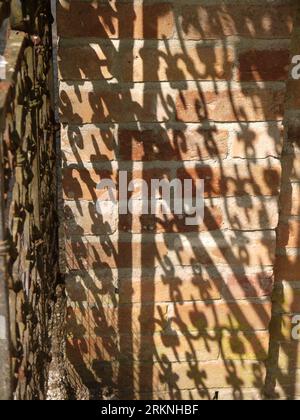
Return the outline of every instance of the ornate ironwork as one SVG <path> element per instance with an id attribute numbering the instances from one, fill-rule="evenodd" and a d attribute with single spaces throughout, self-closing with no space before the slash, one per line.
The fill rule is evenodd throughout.
<path id="1" fill-rule="evenodd" d="M 11 346 L 12 392 L 16 399 L 43 399 L 46 393 L 47 373 L 50 360 L 50 330 L 51 316 L 58 269 L 58 246 L 56 204 L 55 125 L 52 98 L 52 54 L 50 1 L 29 1 L 11 0 L 12 24 L 15 29 L 26 31 L 26 34 L 18 34 L 12 30 L 11 37 L 18 37 L 19 47 L 12 79 L 6 94 L 5 107 L 2 111 L 3 128 L 2 143 L 2 164 L 4 187 L 3 196 L 0 200 L 4 200 L 5 238 L 9 246 L 6 255 L 6 276 L 9 292 L 9 302 Z"/>

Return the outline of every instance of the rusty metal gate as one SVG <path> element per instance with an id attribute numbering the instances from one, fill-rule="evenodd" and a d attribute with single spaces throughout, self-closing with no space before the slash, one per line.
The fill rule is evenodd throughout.
<path id="1" fill-rule="evenodd" d="M 50 328 L 55 286 L 58 274 L 58 247 L 56 201 L 56 166 L 55 123 L 53 109 L 51 19 L 50 0 L 12 0 L 3 2 L 10 15 L 11 26 L 4 56 L 7 62 L 5 79 L 0 81 L 0 259 L 0 368 L 0 399 L 10 398 L 31 400 L 45 398 L 51 344 Z"/>

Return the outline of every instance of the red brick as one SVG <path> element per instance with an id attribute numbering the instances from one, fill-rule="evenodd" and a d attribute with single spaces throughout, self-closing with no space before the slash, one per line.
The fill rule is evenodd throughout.
<path id="1" fill-rule="evenodd" d="M 277 49 L 259 50 L 251 49 L 253 50 L 244 51 L 239 54 L 239 79 L 242 81 L 274 81 L 287 80 L 290 66 L 290 51 L 287 49 Z"/>
<path id="2" fill-rule="evenodd" d="M 300 184 L 296 183 L 287 183 L 283 185 L 280 198 L 282 215 L 287 216 L 298 216 L 300 213 Z"/>
<path id="3" fill-rule="evenodd" d="M 251 231 L 267 229 L 276 229 L 278 225 L 279 214 L 278 211 L 278 202 L 276 197 L 246 197 L 240 198 L 233 197 L 224 199 L 215 199 L 212 204 L 209 200 L 205 200 L 204 217 L 203 223 L 200 223 L 194 226 L 188 226 L 186 223 L 186 217 L 178 216 L 173 214 L 169 215 L 163 214 L 160 208 L 155 215 L 142 215 L 142 201 L 135 201 L 136 214 L 120 216 L 119 221 L 119 229 L 125 232 L 138 233 L 142 232 L 151 233 L 193 232 L 197 231 L 201 232 L 228 229 L 243 231 Z M 230 208 L 230 212 L 226 211 Z"/>
<path id="4" fill-rule="evenodd" d="M 120 305 L 118 309 L 119 323 L 119 330 L 122 334 L 127 333 L 130 331 L 134 334 L 152 334 L 155 332 L 161 332 L 165 330 L 169 322 L 168 315 L 168 305 L 164 303 L 159 304 L 151 304 L 143 306 L 138 304 L 130 306 L 131 305 Z M 113 309 L 107 309 L 109 315 L 111 311 Z"/>
<path id="5" fill-rule="evenodd" d="M 74 235 L 79 235 L 83 236 L 88 235 L 109 235 L 114 233 L 117 231 L 119 218 L 118 211 L 118 206 L 108 200 L 101 204 L 101 214 L 98 213 L 95 202 L 89 202 L 81 201 L 80 204 L 73 201 L 65 202 L 64 211 L 64 224 L 67 237 Z"/>
<path id="6" fill-rule="evenodd" d="M 135 364 L 131 368 L 135 373 L 135 383 L 134 396 L 129 396 L 129 392 L 126 388 L 122 390 L 122 399 L 134 398 L 134 400 L 163 400 L 172 401 L 193 400 L 198 401 L 215 399 L 216 389 L 220 389 L 218 393 L 220 400 L 236 400 L 237 397 L 234 391 L 238 388 L 241 393 L 241 399 L 257 400 L 261 400 L 266 370 L 263 363 L 255 362 L 243 362 L 237 361 L 234 365 L 234 371 L 232 374 L 230 370 L 231 363 L 220 361 L 214 361 L 205 363 L 179 362 L 170 364 L 166 359 L 166 366 L 162 363 L 148 366 Z M 151 387 L 151 391 L 145 389 L 144 385 L 140 386 L 139 378 L 147 374 L 152 378 L 152 369 L 154 378 Z M 156 381 L 157 378 L 156 367 L 160 366 L 159 372 L 159 376 L 161 383 L 165 384 L 165 389 L 161 388 L 162 384 L 158 385 Z M 147 382 L 147 389 L 150 387 Z"/>
<path id="7" fill-rule="evenodd" d="M 256 298 L 260 298 L 266 296 L 271 296 L 273 289 L 274 281 L 274 277 L 272 272 L 262 272 L 264 273 L 250 274 L 239 274 L 237 273 L 225 276 L 225 287 L 223 293 L 224 297 L 228 299 L 239 299 Z"/>
<path id="8" fill-rule="evenodd" d="M 241 302 L 224 303 L 220 302 L 214 303 L 202 303 L 198 302 L 186 303 L 182 305 L 176 305 L 173 318 L 172 328 L 182 330 L 211 330 L 234 329 L 244 331 L 267 330 L 271 319 L 271 312 L 272 306 L 270 301 L 262 303 L 239 301 Z"/>
<path id="9" fill-rule="evenodd" d="M 77 167 L 66 167 L 63 172 L 63 184 L 64 196 L 68 199 L 93 201 L 95 205 L 98 198 L 110 200 L 110 196 L 107 190 L 97 189 L 97 186 L 102 179 L 112 179 L 118 191 L 118 181 L 119 171 L 101 169 L 97 170 Z M 133 198 L 138 199 L 142 198 L 142 187 L 141 180 L 145 180 L 149 188 L 149 193 L 151 189 L 151 180 L 156 179 L 170 179 L 170 170 L 161 168 L 151 168 L 140 171 L 138 170 L 132 172 L 127 171 L 128 175 L 127 179 L 129 184 L 130 181 L 136 181 L 134 190 L 132 194 L 128 193 L 128 198 L 132 197 Z M 115 193 L 115 198 L 118 198 L 118 192 Z"/>
<path id="10" fill-rule="evenodd" d="M 155 215 L 142 215 L 142 201 L 136 201 L 137 205 L 135 208 L 141 209 L 139 214 L 118 215 L 118 206 L 108 201 L 101 203 L 101 214 L 99 214 L 95 202 L 80 201 L 80 205 L 74 201 L 69 201 L 65 205 L 64 214 L 64 218 L 67 235 L 92 235 L 111 234 L 116 232 L 117 228 L 121 231 L 135 233 L 159 233 L 211 231 L 220 229 L 223 225 L 223 216 L 220 208 L 213 206 L 205 209 L 204 223 L 193 226 L 186 225 L 186 219 L 176 215 L 167 215 L 160 212 Z"/>
<path id="11" fill-rule="evenodd" d="M 163 105 L 157 105 L 157 99 L 158 91 L 154 88 L 149 88 L 144 91 L 140 84 L 136 85 L 132 90 L 128 90 L 117 85 L 115 89 L 111 89 L 113 85 L 104 85 L 98 82 L 93 83 L 87 82 L 80 89 L 80 99 L 78 96 L 75 89 L 64 83 L 61 84 L 60 101 L 61 122 L 76 124 L 89 123 L 111 123 L 109 122 L 129 123 L 137 120 L 143 122 L 161 122 L 165 120 L 166 110 Z"/>
<path id="12" fill-rule="evenodd" d="M 269 332 L 257 332 L 255 333 L 230 333 L 232 334 L 226 333 L 223 335 L 221 347 L 222 349 L 222 355 L 225 360 L 249 360 L 264 361 L 268 358 L 268 354 L 270 337 Z"/>
<path id="13" fill-rule="evenodd" d="M 236 88 L 230 91 L 209 92 L 205 91 L 200 95 L 198 91 L 189 90 L 181 92 L 177 97 L 176 102 L 176 106 L 177 120 L 184 122 L 198 122 L 202 120 L 209 119 L 222 122 L 233 122 L 237 120 L 242 121 L 254 121 L 281 120 L 283 117 L 283 108 L 285 93 L 285 88 L 273 86 L 259 88 L 257 86 L 242 86 L 240 89 Z"/>
<path id="14" fill-rule="evenodd" d="M 69 356 L 87 364 L 92 360 L 98 359 L 102 361 L 112 361 L 116 360 L 129 361 L 161 361 L 165 356 L 172 362 L 186 359 L 186 353 L 191 351 L 193 360 L 206 361 L 218 359 L 220 348 L 218 341 L 211 340 L 208 346 L 205 339 L 199 339 L 191 341 L 190 338 L 180 334 L 156 334 L 152 336 L 128 335 L 122 335 L 119 340 L 114 336 L 99 337 L 91 330 L 86 330 L 84 335 L 81 334 L 77 335 L 77 331 L 72 329 L 72 326 L 68 326 L 68 342 L 67 344 Z M 78 339 L 85 345 L 77 346 Z"/>
<path id="15" fill-rule="evenodd" d="M 59 35 L 66 38 L 79 37 L 88 37 L 122 39 L 127 39 L 134 38 L 138 39 L 165 38 L 170 38 L 174 32 L 174 19 L 172 7 L 169 3 L 149 4 L 144 5 L 138 4 L 134 5 L 133 2 L 118 2 L 114 1 L 107 3 L 97 1 L 90 4 L 84 1 L 71 0 L 73 1 L 64 5 L 59 3 L 57 17 L 58 21 Z M 151 16 L 151 19 L 144 19 L 143 16 Z"/>
<path id="16" fill-rule="evenodd" d="M 271 156 L 276 157 L 281 156 L 283 141 L 283 128 L 278 125 L 268 124 L 264 124 L 264 126 L 250 125 L 245 128 L 234 133 L 232 148 L 232 156 L 237 157 L 250 159 L 251 158 L 265 158 Z"/>
<path id="17" fill-rule="evenodd" d="M 300 105 L 300 84 L 298 80 L 294 80 L 290 79 L 287 84 L 287 92 L 288 92 L 286 104 L 287 109 L 299 109 Z"/>
<path id="18" fill-rule="evenodd" d="M 137 303 L 146 302 L 151 303 L 151 301 L 158 302 L 175 302 L 192 301 L 217 300 L 221 298 L 222 280 L 221 276 L 205 273 L 199 274 L 195 273 L 189 268 L 178 267 L 174 270 L 174 274 L 166 275 L 162 273 L 156 272 L 156 274 L 146 274 L 142 273 L 138 276 L 135 272 L 128 277 L 128 275 L 119 279 L 119 291 L 120 303 Z"/>
<path id="19" fill-rule="evenodd" d="M 192 363 L 178 363 L 171 365 L 169 375 L 174 378 L 172 382 L 174 390 L 174 387 L 185 390 L 190 389 L 198 389 L 201 395 L 206 395 L 207 389 L 223 389 L 227 387 L 229 388 L 240 389 L 252 387 L 254 383 L 257 389 L 263 389 L 266 370 L 263 363 L 255 362 L 236 362 L 234 365 L 234 372 L 231 371 L 231 365 L 223 361 L 212 362 L 194 364 Z"/>
<path id="20" fill-rule="evenodd" d="M 228 143 L 228 130 L 206 130 L 199 126 L 182 129 L 152 130 L 137 130 L 121 129 L 119 133 L 120 156 L 122 160 L 147 161 L 168 161 L 172 160 L 179 161 L 185 161 L 203 160 L 224 157 L 227 155 Z"/>
<path id="21" fill-rule="evenodd" d="M 225 199 L 220 199 L 221 203 L 220 206 L 223 211 L 224 227 L 229 229 L 241 231 L 251 231 L 269 229 L 276 229 L 278 225 L 279 213 L 278 199 L 276 196 L 270 197 L 262 197 L 246 196 L 244 197 L 233 197 Z M 219 200 L 217 199 L 214 202 L 217 208 Z"/>
<path id="22" fill-rule="evenodd" d="M 291 219 L 287 222 L 281 222 L 279 226 L 278 233 L 278 246 L 280 247 L 295 248 L 300 248 L 300 221 Z"/>
<path id="23" fill-rule="evenodd" d="M 111 361 L 120 359 L 120 352 L 117 338 L 113 336 L 109 337 L 100 337 L 95 335 L 91 336 L 86 334 L 77 336 L 75 330 L 73 334 L 72 328 L 66 331 L 68 335 L 67 342 L 67 347 L 68 357 L 77 361 L 75 362 L 81 364 L 90 365 L 91 360 Z M 80 345 L 77 344 L 80 339 Z"/>
<path id="24" fill-rule="evenodd" d="M 209 399 L 220 389 L 234 398 L 253 395 L 264 388 L 266 371 L 263 363 L 268 357 L 269 330 L 272 313 L 275 320 L 271 327 L 274 339 L 291 341 L 291 319 L 282 317 L 276 326 L 276 313 L 299 312 L 299 288 L 284 289 L 284 302 L 273 288 L 274 280 L 299 281 L 300 264 L 298 255 L 281 255 L 285 248 L 299 248 L 299 221 L 287 218 L 279 226 L 277 238 L 275 232 L 278 222 L 277 200 L 281 183 L 281 162 L 284 174 L 281 195 L 281 215 L 300 215 L 299 187 L 290 180 L 299 181 L 298 156 L 290 154 L 276 163 L 282 152 L 283 132 L 280 126 L 285 110 L 286 84 L 271 82 L 285 81 L 288 76 L 289 53 L 283 46 L 291 34 L 296 13 L 293 1 L 259 2 L 189 2 L 112 0 L 108 2 L 74 0 L 58 2 L 59 41 L 60 105 L 62 132 L 63 182 L 67 270 L 71 271 L 66 280 L 69 305 L 67 317 L 67 355 L 86 385 L 99 384 L 121 390 L 120 395 L 127 395 L 132 380 L 132 395 L 175 399 L 200 397 Z M 95 189 L 102 178 L 110 178 L 118 185 L 117 167 L 130 168 L 130 179 L 205 179 L 206 212 L 204 222 L 198 226 L 187 227 L 184 219 L 158 214 L 154 217 L 137 215 L 120 217 L 110 203 L 107 191 Z M 299 109 L 299 86 L 290 81 L 287 109 Z M 298 127 L 290 121 L 288 133 L 289 141 L 288 152 L 297 147 Z M 231 42 L 222 47 L 224 37 L 252 39 L 253 50 Z M 107 209 L 100 216 L 94 207 L 99 196 L 106 201 Z M 294 360 L 286 367 L 287 357 L 279 360 L 284 368 L 298 367 Z M 140 184 L 132 195 L 136 204 L 141 198 Z M 218 128 L 205 128 L 209 121 L 215 121 Z M 228 87 L 225 81 L 230 82 L 233 76 L 239 77 Z M 286 353 L 295 351 L 287 345 Z M 276 46 L 276 38 L 284 39 Z M 202 43 L 198 40 L 218 40 Z"/>
<path id="25" fill-rule="evenodd" d="M 120 231 L 135 233 L 173 233 L 213 231 L 223 228 L 223 215 L 221 209 L 215 206 L 206 207 L 204 213 L 204 222 L 196 225 L 188 225 L 186 222 L 186 217 L 184 217 L 172 214 L 164 214 L 161 208 L 155 215 L 142 215 L 142 201 L 136 201 L 137 205 L 136 208 L 140 209 L 139 214 L 120 215 L 119 222 L 119 227 Z"/>
<path id="26" fill-rule="evenodd" d="M 194 66 L 187 66 L 182 47 L 178 41 L 172 41 L 167 48 L 164 44 L 152 45 L 147 43 L 143 46 L 139 43 L 131 47 L 129 43 L 127 49 L 118 49 L 116 45 L 107 46 L 103 43 L 95 43 L 87 45 L 70 45 L 60 44 L 59 53 L 59 73 L 62 80 L 108 80 L 114 78 L 121 82 L 142 82 L 196 80 L 228 80 L 232 79 L 233 57 L 232 49 L 228 48 L 225 53 L 224 48 L 209 46 L 202 47 L 196 44 L 189 45 L 189 60 Z M 171 60 L 166 60 L 167 56 L 179 58 Z"/>
<path id="27" fill-rule="evenodd" d="M 179 169 L 177 174 L 180 179 L 203 179 L 205 182 L 205 197 L 234 196 L 252 195 L 259 196 L 263 196 L 278 195 L 280 182 L 280 165 L 269 168 L 265 167 L 260 164 L 252 164 L 251 166 L 247 164 L 236 164 L 232 165 L 227 165 L 222 167 L 200 166 L 196 169 L 184 168 Z"/>
<path id="28" fill-rule="evenodd" d="M 188 266 L 192 264 L 213 265 L 228 265 L 238 270 L 242 267 L 269 266 L 274 264 L 275 240 L 274 235 L 264 235 L 257 237 L 249 234 L 244 236 L 226 233 L 220 234 L 218 244 L 212 244 L 212 238 L 208 244 L 208 234 L 202 233 L 201 241 L 197 235 L 185 239 L 173 237 L 163 239 L 153 237 L 143 238 L 142 245 L 139 238 L 133 238 L 131 243 L 127 241 L 111 242 L 109 246 L 94 238 L 89 238 L 83 241 L 74 239 L 67 242 L 66 246 L 69 269 L 100 269 L 108 267 L 115 268 L 153 268 L 161 266 L 163 261 L 167 261 L 174 266 Z M 241 260 L 241 253 L 244 258 Z"/>
<path id="29" fill-rule="evenodd" d="M 210 340 L 208 344 L 204 338 L 191 339 L 189 336 L 185 336 L 181 334 L 168 333 L 160 334 L 157 333 L 152 336 L 125 336 L 121 337 L 122 345 L 122 356 L 127 359 L 145 362 L 154 361 L 161 361 L 166 358 L 171 362 L 181 361 L 185 361 L 187 353 L 191 353 L 191 360 L 206 361 L 218 359 L 220 351 L 219 341 L 215 340 Z"/>
<path id="30" fill-rule="evenodd" d="M 235 330 L 251 332 L 255 331 L 268 330 L 271 318 L 271 312 L 272 306 L 270 301 L 260 302 L 249 302 L 245 301 L 228 303 L 222 302 L 193 302 L 167 304 L 167 303 L 120 305 L 116 308 L 111 306 L 91 306 L 83 313 L 79 308 L 68 308 L 68 322 L 73 336 L 77 337 L 79 332 L 91 331 L 97 336 L 110 336 L 116 333 L 128 334 L 128 330 L 133 334 L 141 334 L 150 335 L 156 332 L 167 332 L 171 329 L 185 334 L 194 331 L 210 331 Z"/>
<path id="31" fill-rule="evenodd" d="M 300 279 L 300 255 L 278 255 L 276 259 L 276 279 L 278 282 L 285 281 L 299 281 Z"/>
<path id="32" fill-rule="evenodd" d="M 110 179 L 116 183 L 117 183 L 117 175 L 115 171 L 109 170 L 100 169 L 96 171 L 78 167 L 68 167 L 63 170 L 63 189 L 65 198 L 70 199 L 79 200 L 83 200 L 93 201 L 95 205 L 97 200 L 100 196 L 102 199 L 109 198 L 107 191 L 97 189 L 97 185 L 104 179 Z"/>
<path id="33" fill-rule="evenodd" d="M 60 113 L 62 122 L 71 124 L 115 122 L 123 123 L 136 121 L 145 122 L 159 122 L 175 120 L 187 123 L 198 123 L 203 120 L 211 119 L 220 122 L 235 122 L 237 118 L 241 121 L 254 121 L 281 120 L 283 116 L 283 107 L 286 87 L 277 85 L 265 87 L 245 86 L 241 89 L 236 88 L 230 92 L 226 90 L 200 92 L 192 87 L 178 93 L 178 89 L 165 90 L 165 95 L 169 95 L 169 99 L 173 104 L 173 116 L 166 108 L 165 104 L 160 95 L 160 87 L 151 85 L 145 88 L 140 84 L 135 84 L 129 91 L 124 87 L 112 88 L 113 85 L 104 85 L 100 82 L 91 83 L 86 81 L 80 88 L 80 98 L 75 89 L 62 81 L 60 96 Z"/>
<path id="34" fill-rule="evenodd" d="M 89 43 L 88 45 L 72 45 L 64 44 L 64 41 L 60 41 L 58 53 L 58 64 L 59 78 L 62 80 L 109 80 L 114 77 L 113 68 L 112 69 L 114 57 L 118 57 L 119 54 L 116 47 L 112 44 L 108 46 L 100 44 Z"/>
<path id="35" fill-rule="evenodd" d="M 62 127 L 61 134 L 61 147 L 63 155 L 63 160 L 69 163 L 85 164 L 88 163 L 103 162 L 115 160 L 117 156 L 117 140 L 113 129 L 94 126 L 83 127 L 71 126 Z"/>
<path id="36" fill-rule="evenodd" d="M 201 5 L 197 4 L 193 5 L 184 5 L 181 10 L 182 16 L 182 27 L 185 38 L 190 39 L 218 39 L 227 36 L 233 36 L 237 35 L 254 38 L 254 37 L 263 38 L 289 37 L 292 31 L 295 12 L 292 1 L 284 5 L 259 4 L 252 4 L 231 2 L 228 4 Z"/>
<path id="37" fill-rule="evenodd" d="M 188 55 L 178 40 L 177 42 L 171 41 L 168 46 L 150 47 L 146 44 L 140 51 L 140 60 L 136 60 L 133 71 L 134 77 L 134 81 L 168 81 L 199 80 L 231 80 L 232 76 L 233 62 L 234 60 L 232 48 L 224 48 L 216 46 L 201 46 L 197 44 L 188 44 Z M 125 72 L 125 80 L 130 81 L 126 76 Z"/>
<path id="38" fill-rule="evenodd" d="M 277 227 L 278 214 L 276 202 L 265 199 L 245 198 L 238 202 L 231 200 L 224 203 L 205 204 L 204 223 L 196 226 L 187 226 L 184 218 L 171 215 L 163 215 L 161 211 L 154 215 L 142 215 L 142 201 L 135 201 L 135 215 L 120 216 L 120 230 L 136 233 L 143 232 L 169 232 L 217 230 L 223 227 L 240 230 L 252 230 L 266 228 L 273 228 Z M 69 203 L 70 210 L 67 215 L 68 229 L 77 224 L 84 234 L 97 234 L 102 230 L 101 216 L 96 214 L 96 200 L 100 197 L 104 200 L 109 200 L 109 194 L 105 191 L 96 189 L 100 180 L 107 177 L 117 183 L 117 173 L 109 171 L 98 171 L 69 167 L 64 170 L 64 196 L 70 200 L 93 201 L 89 203 L 82 203 L 80 209 Z M 187 170 L 181 169 L 177 175 L 182 179 L 196 178 L 196 172 L 199 179 L 207 177 L 205 173 L 212 173 L 211 179 L 206 179 L 206 197 L 231 196 L 241 196 L 249 194 L 276 194 L 275 185 L 276 172 L 259 166 L 253 169 L 249 179 L 242 180 L 236 175 L 237 181 L 235 186 L 232 174 L 236 173 L 236 169 L 229 167 L 224 172 L 229 176 L 219 179 L 219 169 L 206 166 L 195 170 Z M 128 183 L 132 178 L 137 181 L 145 178 L 150 189 L 152 179 L 170 178 L 169 170 L 160 169 L 150 170 L 136 171 L 128 175 Z M 141 198 L 141 184 L 137 182 L 133 196 L 136 200 Z M 222 219 L 226 213 L 225 208 L 230 205 L 231 213 L 227 220 Z M 241 166 L 237 171 L 244 174 L 250 168 Z M 84 212 L 85 219 L 78 223 L 79 219 L 83 219 L 83 212 L 82 207 L 89 210 Z M 107 210 L 102 216 L 109 216 L 108 203 Z M 275 181 L 272 187 L 272 176 Z"/>

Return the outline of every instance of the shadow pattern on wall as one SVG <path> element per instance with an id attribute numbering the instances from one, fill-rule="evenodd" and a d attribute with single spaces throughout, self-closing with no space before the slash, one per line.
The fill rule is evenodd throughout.
<path id="1" fill-rule="evenodd" d="M 290 58 L 289 50 L 294 12 L 293 2 L 214 2 L 128 2 L 117 1 L 60 1 L 58 10 L 60 91 L 60 106 L 62 129 L 63 176 L 68 304 L 67 321 L 68 325 L 67 352 L 70 361 L 91 398 L 208 399 L 213 399 L 216 391 L 221 391 L 221 398 L 246 399 L 259 398 L 266 393 L 266 370 L 268 380 L 267 393 L 269 397 L 295 397 L 295 377 L 282 370 L 278 376 L 280 389 L 273 384 L 273 373 L 279 370 L 278 358 L 269 363 L 269 326 L 271 320 L 279 194 L 281 179 L 281 158 L 284 136 L 282 124 Z M 96 189 L 100 179 L 109 178 L 118 183 L 119 170 L 128 171 L 129 179 L 205 179 L 205 216 L 203 226 L 187 227 L 184 219 L 177 216 L 120 215 L 109 203 L 107 192 Z M 107 213 L 98 214 L 94 205 L 99 197 L 107 202 Z M 282 356 L 297 361 L 298 342 Z M 137 187 L 131 197 L 138 207 L 141 191 Z"/>

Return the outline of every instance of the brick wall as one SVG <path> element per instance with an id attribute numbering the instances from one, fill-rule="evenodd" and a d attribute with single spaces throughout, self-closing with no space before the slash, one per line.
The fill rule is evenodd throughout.
<path id="1" fill-rule="evenodd" d="M 284 215 L 277 236 L 280 185 L 283 181 L 281 160 L 284 138 L 283 122 L 295 7 L 295 1 L 226 1 L 216 0 L 192 1 L 98 1 L 58 0 L 60 103 L 64 209 L 65 265 L 68 296 L 68 328 L 67 347 L 68 357 L 84 386 L 97 398 L 104 390 L 121 398 L 210 399 L 219 391 L 220 398 L 261 398 L 265 389 L 265 378 L 268 377 L 268 393 L 274 394 L 274 365 L 269 350 L 271 318 L 277 319 L 272 299 L 277 238 L 279 242 L 278 261 L 285 258 L 280 249 L 285 248 L 286 230 L 282 223 L 291 224 L 290 246 L 297 249 L 297 219 L 290 220 L 291 209 Z M 108 202 L 106 213 L 96 213 L 96 200 L 107 196 L 105 191 L 96 188 L 101 179 L 108 178 L 118 182 L 118 171 L 127 171 L 130 179 L 205 179 L 205 221 L 200 226 L 186 226 L 185 220 L 175 215 L 164 216 L 120 215 Z M 286 381 L 297 382 L 288 373 L 281 377 L 284 367 L 278 362 L 276 379 L 281 383 L 279 397 L 295 397 L 295 387 L 285 387 Z M 291 188 L 297 196 L 298 184 L 293 183 L 282 198 L 283 205 L 291 201 Z M 297 276 L 295 253 L 286 252 L 294 269 L 287 274 Z M 285 153 L 282 159 L 284 172 L 292 166 L 288 161 L 294 154 Z M 137 206 L 141 198 L 141 190 L 137 188 L 132 197 Z M 271 336 L 271 354 L 276 353 L 276 339 Z"/>

